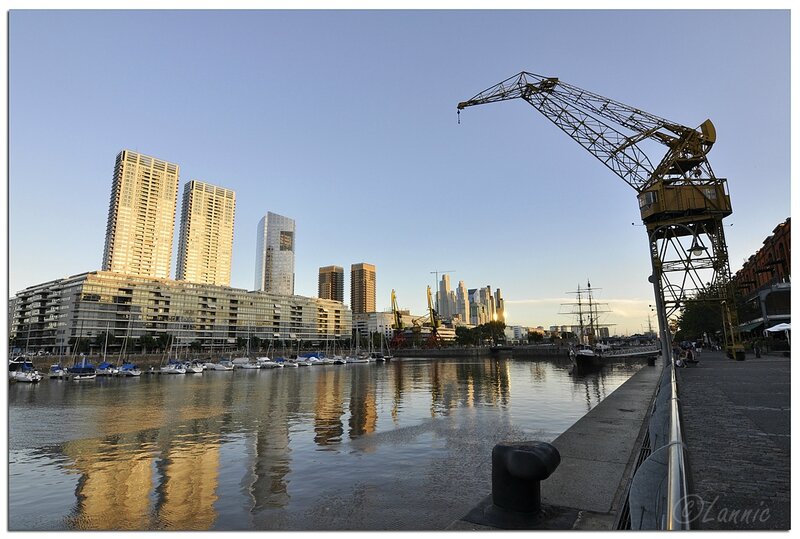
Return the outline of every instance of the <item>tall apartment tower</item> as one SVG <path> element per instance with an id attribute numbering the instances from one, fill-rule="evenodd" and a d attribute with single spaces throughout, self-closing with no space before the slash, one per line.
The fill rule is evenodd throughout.
<path id="1" fill-rule="evenodd" d="M 344 271 L 342 267 L 336 266 L 328 266 L 319 268 L 318 295 L 319 299 L 328 299 L 340 302 L 343 302 L 343 287 Z"/>
<path id="2" fill-rule="evenodd" d="M 257 235 L 255 281 L 255 290 L 270 292 L 283 295 L 293 295 L 295 277 L 294 273 L 295 251 L 295 221 L 290 218 L 269 212 L 258 222 Z"/>
<path id="3" fill-rule="evenodd" d="M 176 279 L 198 283 L 229 286 L 230 280 L 233 240 L 235 205 L 235 195 L 234 191 L 196 180 L 192 180 L 184 186 Z"/>
<path id="4" fill-rule="evenodd" d="M 179 165 L 127 150 L 122 150 L 116 157 L 109 208 L 102 269 L 106 271 L 160 278 L 169 278 L 171 261 L 179 176 Z"/>
<path id="5" fill-rule="evenodd" d="M 367 263 L 351 264 L 351 313 L 357 313 L 376 312 L 376 273 L 375 266 Z"/>

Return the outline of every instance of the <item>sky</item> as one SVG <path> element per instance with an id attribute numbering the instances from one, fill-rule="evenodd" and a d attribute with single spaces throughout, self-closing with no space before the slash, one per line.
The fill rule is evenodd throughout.
<path id="1" fill-rule="evenodd" d="M 717 129 L 717 141 L 708 158 L 717 177 L 727 178 L 734 214 L 725 220 L 731 270 L 735 273 L 777 225 L 790 216 L 790 19 L 789 10 L 689 11 L 572 10 L 388 11 L 36 11 L 12 10 L 9 17 L 8 56 L 8 275 L 9 297 L 27 286 L 101 268 L 114 159 L 121 149 L 130 149 L 181 165 L 180 190 L 192 178 L 235 190 L 237 195 L 231 286 L 253 289 L 257 221 L 270 211 L 296 219 L 296 295 L 317 296 L 318 267 L 336 264 L 345 268 L 345 303 L 349 303 L 349 265 L 365 261 L 377 267 L 377 309 L 389 309 L 391 289 L 395 289 L 400 307 L 424 314 L 426 285 L 435 286 L 434 272 L 450 271 L 451 283 L 502 289 L 509 325 L 546 326 L 572 323 L 561 304 L 572 300 L 567 292 L 591 280 L 599 300 L 609 304 L 612 333 L 629 334 L 646 330 L 653 300 L 647 239 L 633 189 L 522 99 L 466 109 L 457 124 L 456 104 L 523 70 L 556 78 L 693 128 L 710 117 Z M 178 202 L 173 252 L 177 251 L 180 209 Z"/>

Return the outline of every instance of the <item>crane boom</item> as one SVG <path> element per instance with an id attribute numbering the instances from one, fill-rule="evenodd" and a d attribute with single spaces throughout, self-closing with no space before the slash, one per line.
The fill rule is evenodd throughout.
<path id="1" fill-rule="evenodd" d="M 657 179 L 674 179 L 697 177 L 697 168 L 705 168 L 703 174 L 710 175 L 711 171 L 705 156 L 717 138 L 713 125 L 708 119 L 696 130 L 566 83 L 554 77 L 546 77 L 526 72 L 521 72 L 457 105 L 458 111 L 471 106 L 519 98 L 524 99 L 596 157 L 638 192 L 642 192 Z M 648 139 L 665 145 L 671 150 L 655 167 L 638 143 Z"/>
<path id="2" fill-rule="evenodd" d="M 706 156 L 717 139 L 712 121 L 706 119 L 696 130 L 566 83 L 554 77 L 546 77 L 523 71 L 458 104 L 457 112 L 471 106 L 515 99 L 525 100 L 597 158 L 636 191 L 642 219 L 647 228 L 653 272 L 651 276 L 660 310 L 659 318 L 662 334 L 662 351 L 667 358 L 670 337 L 666 318 L 691 299 L 701 298 L 706 301 L 717 301 L 722 307 L 725 345 L 730 356 L 743 359 L 726 243 L 722 220 L 733 212 L 725 180 L 715 176 Z M 667 153 L 654 166 L 643 146 L 644 142 L 655 142 L 667 147 Z M 678 278 L 671 281 L 669 273 L 679 273 Z"/>

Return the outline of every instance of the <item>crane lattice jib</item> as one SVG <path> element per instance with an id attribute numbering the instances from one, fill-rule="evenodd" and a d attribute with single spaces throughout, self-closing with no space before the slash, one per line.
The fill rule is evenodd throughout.
<path id="1" fill-rule="evenodd" d="M 457 105 L 459 110 L 471 106 L 519 98 L 528 102 L 596 157 L 638 192 L 643 192 L 654 180 L 686 177 L 713 176 L 705 156 L 715 139 L 713 125 L 707 120 L 698 131 L 553 78 L 522 72 Z M 655 167 L 638 143 L 646 139 L 657 141 L 669 148 L 667 155 Z"/>

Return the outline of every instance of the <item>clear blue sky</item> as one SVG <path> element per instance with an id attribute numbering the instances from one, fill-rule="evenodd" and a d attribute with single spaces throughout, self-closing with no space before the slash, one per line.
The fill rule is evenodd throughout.
<path id="1" fill-rule="evenodd" d="M 9 293 L 48 280 L 100 268 L 114 160 L 124 147 L 180 164 L 182 184 L 196 178 L 237 191 L 232 286 L 252 289 L 256 224 L 268 210 L 296 219 L 296 294 L 316 296 L 318 267 L 333 264 L 346 267 L 345 295 L 349 298 L 349 266 L 362 261 L 377 265 L 378 309 L 388 308 L 390 289 L 396 289 L 400 306 L 422 314 L 432 270 L 452 270 L 452 285 L 501 287 L 507 301 L 509 324 L 545 325 L 570 323 L 558 313 L 568 291 L 590 279 L 614 313 L 607 318 L 621 334 L 641 331 L 653 300 L 646 240 L 633 190 L 529 105 L 519 100 L 466 109 L 458 126 L 455 104 L 522 70 L 555 77 L 688 126 L 712 119 L 719 135 L 709 159 L 717 176 L 728 178 L 734 211 L 726 231 L 734 273 L 777 224 L 790 216 L 790 14 L 784 11 L 11 11 L 9 31 Z"/>

